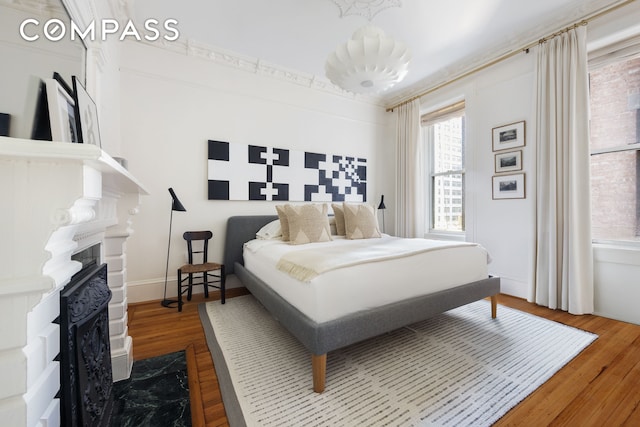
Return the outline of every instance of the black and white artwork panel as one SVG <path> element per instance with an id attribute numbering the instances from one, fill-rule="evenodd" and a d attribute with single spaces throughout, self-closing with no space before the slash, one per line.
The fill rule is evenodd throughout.
<path id="1" fill-rule="evenodd" d="M 260 200 L 283 201 L 309 201 L 320 202 L 343 201 L 362 202 L 366 201 L 366 159 L 308 152 L 248 144 L 239 144 L 210 140 L 208 148 L 208 198 L 212 200 Z"/>

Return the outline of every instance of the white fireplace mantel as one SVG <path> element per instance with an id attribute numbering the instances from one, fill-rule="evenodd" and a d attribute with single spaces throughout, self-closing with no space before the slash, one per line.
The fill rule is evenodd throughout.
<path id="1" fill-rule="evenodd" d="M 0 137 L 0 186 L 2 197 L 0 212 L 0 327 L 2 339 L 0 343 L 0 379 L 0 417 L 6 425 L 24 426 L 41 425 L 57 425 L 59 421 L 59 401 L 55 396 L 59 387 L 59 366 L 55 358 L 59 350 L 59 327 L 53 322 L 59 314 L 59 293 L 80 268 L 80 263 L 71 260 L 71 254 L 97 243 L 101 244 L 101 259 L 108 264 L 108 282 L 113 295 L 109 305 L 110 335 L 114 381 L 129 377 L 132 364 L 132 344 L 127 327 L 126 268 L 126 240 L 131 233 L 131 216 L 136 215 L 141 195 L 149 194 L 142 184 L 116 161 L 95 145 L 28 140 Z"/>

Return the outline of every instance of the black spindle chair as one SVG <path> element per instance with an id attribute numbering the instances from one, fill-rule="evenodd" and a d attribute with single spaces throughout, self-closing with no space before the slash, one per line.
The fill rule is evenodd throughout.
<path id="1" fill-rule="evenodd" d="M 182 295 L 187 291 L 187 300 L 190 301 L 192 297 L 192 288 L 196 285 L 203 285 L 205 298 L 209 297 L 209 287 L 219 289 L 221 293 L 221 303 L 225 304 L 225 268 L 223 264 L 208 262 L 208 244 L 213 235 L 211 231 L 186 231 L 183 236 L 187 243 L 188 255 L 188 264 L 181 266 L 178 270 L 178 311 L 182 311 Z M 200 255 L 201 264 L 194 261 L 194 255 Z M 195 245 L 202 250 L 194 250 Z M 182 278 L 183 273 L 188 276 Z M 194 283 L 194 279 L 201 279 Z"/>

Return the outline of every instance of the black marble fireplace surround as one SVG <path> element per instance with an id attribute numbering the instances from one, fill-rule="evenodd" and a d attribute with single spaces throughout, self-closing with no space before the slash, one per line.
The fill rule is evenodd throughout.
<path id="1" fill-rule="evenodd" d="M 107 284 L 107 265 L 91 262 L 72 278 L 71 282 L 62 290 L 60 301 L 60 326 L 61 346 L 60 350 L 61 380 L 60 398 L 61 408 L 61 425 L 68 427 L 83 426 L 109 426 L 113 402 L 112 390 L 113 382 L 109 333 L 108 304 L 111 298 L 111 292 Z"/>

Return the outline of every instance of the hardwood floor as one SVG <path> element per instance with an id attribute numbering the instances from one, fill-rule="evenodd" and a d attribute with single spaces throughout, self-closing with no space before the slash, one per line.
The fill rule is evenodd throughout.
<path id="1" fill-rule="evenodd" d="M 574 316 L 564 312 L 551 310 L 531 304 L 517 298 L 502 295 L 498 297 L 500 304 L 598 334 L 599 338 L 558 373 L 497 422 L 495 426 L 640 426 L 640 326 L 595 316 Z M 129 305 L 129 333 L 133 340 L 134 361 L 181 350 L 193 345 L 198 373 L 196 379 L 200 386 L 201 398 L 206 426 L 228 426 L 215 371 L 198 314 L 197 305 L 206 300 L 200 295 L 196 295 L 191 302 L 185 303 L 182 313 L 161 306 L 159 301 Z M 244 289 L 232 289 L 227 292 L 227 298 L 247 293 Z M 214 294 L 209 300 L 216 299 Z"/>

